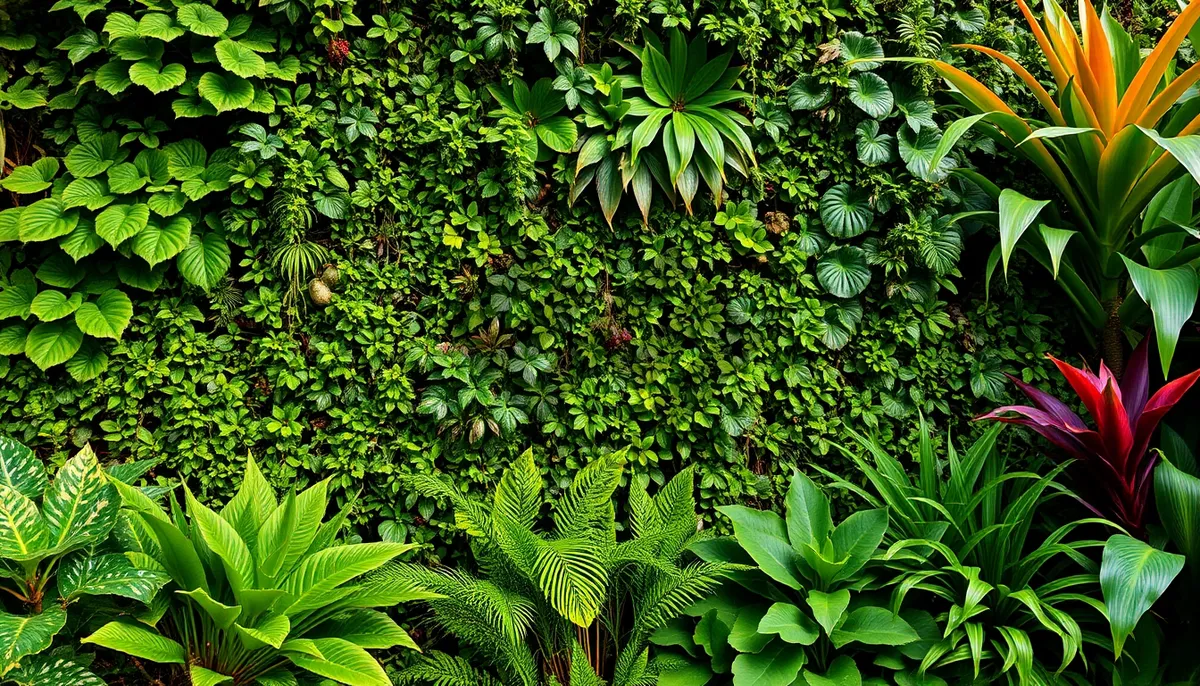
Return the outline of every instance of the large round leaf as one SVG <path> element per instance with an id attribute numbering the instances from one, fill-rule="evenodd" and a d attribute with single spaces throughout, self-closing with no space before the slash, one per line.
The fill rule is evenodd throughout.
<path id="1" fill-rule="evenodd" d="M 537 124 L 534 129 L 539 139 L 548 147 L 556 152 L 567 153 L 571 151 L 576 141 L 577 135 L 577 129 L 574 121 L 564 116 L 554 116 Z"/>
<path id="2" fill-rule="evenodd" d="M 68 256 L 77 261 L 92 254 L 104 244 L 104 239 L 95 233 L 93 220 L 86 218 L 81 218 L 74 230 L 69 234 L 59 239 L 59 245 Z"/>
<path id="3" fill-rule="evenodd" d="M 871 208 L 867 191 L 857 187 L 853 187 L 846 183 L 840 183 L 829 189 L 822 197 L 820 203 L 820 215 L 827 232 L 832 236 L 838 238 L 846 238 L 858 236 L 867 231 L 871 224 L 874 214 Z"/>
<path id="4" fill-rule="evenodd" d="M 874 37 L 865 36 L 858 32 L 852 31 L 844 34 L 840 40 L 842 61 L 847 62 L 872 58 L 884 58 L 884 52 L 880 42 Z M 880 67 L 881 61 L 864 61 L 851 65 L 851 70 L 862 71 L 868 71 Z"/>
<path id="5" fill-rule="evenodd" d="M 894 99 L 886 81 L 876 74 L 869 72 L 863 72 L 852 75 L 849 86 L 849 100 L 871 117 L 879 119 L 884 117 L 891 111 Z"/>
<path id="6" fill-rule="evenodd" d="M 5 189 L 15 193 L 26 194 L 37 193 L 49 188 L 60 167 L 58 160 L 52 157 L 43 157 L 32 164 L 15 167 L 0 183 Z"/>
<path id="7" fill-rule="evenodd" d="M 114 205 L 104 210 L 96 219 L 95 230 L 97 234 L 115 248 L 131 237 L 136 235 L 146 227 L 149 219 L 149 208 L 145 203 Z"/>
<path id="8" fill-rule="evenodd" d="M 127 295 L 118 289 L 110 289 L 101 294 L 96 300 L 83 303 L 75 313 L 75 321 L 81 331 L 93 337 L 118 339 L 130 322 L 133 313 L 131 301 Z"/>
<path id="9" fill-rule="evenodd" d="M 867 119 L 859 123 L 856 129 L 856 136 L 858 159 L 865 164 L 874 166 L 891 161 L 894 138 L 889 134 L 880 133 L 879 121 Z"/>
<path id="10" fill-rule="evenodd" d="M 845 246 L 827 253 L 817 262 L 817 274 L 819 282 L 830 294 L 840 298 L 852 298 L 865 290 L 871 279 L 871 272 L 861 249 L 854 246 Z"/>
<path id="11" fill-rule="evenodd" d="M 227 39 L 218 42 L 214 48 L 219 63 L 226 69 L 241 77 L 264 77 L 266 68 L 264 59 L 249 48 L 233 40 Z"/>
<path id="12" fill-rule="evenodd" d="M 176 18 L 178 23 L 192 32 L 202 36 L 213 37 L 218 37 L 228 29 L 229 23 L 224 15 L 207 4 L 197 3 L 190 3 L 179 8 Z"/>
<path id="13" fill-rule="evenodd" d="M 74 229 L 79 219 L 78 212 L 66 209 L 60 200 L 53 198 L 45 198 L 30 205 L 21 212 L 19 219 L 19 228 L 20 240 L 26 242 L 47 241 L 68 234 Z"/>
<path id="14" fill-rule="evenodd" d="M 82 333 L 71 318 L 38 324 L 30 332 L 26 342 L 25 352 L 27 357 L 43 370 L 67 361 L 78 351 L 83 339 Z"/>
<path id="15" fill-rule="evenodd" d="M 901 127 L 898 137 L 898 147 L 900 156 L 910 172 L 916 177 L 930 181 L 943 181 L 956 164 L 953 158 L 946 156 L 939 158 L 937 169 L 931 169 L 931 164 L 941 139 L 941 134 L 932 128 L 926 127 L 922 128 L 919 133 L 914 133 L 910 127 L 906 125 Z"/>
<path id="16" fill-rule="evenodd" d="M 129 78 L 133 83 L 144 87 L 156 94 L 164 92 L 180 86 L 186 79 L 186 69 L 183 64 L 173 63 L 163 65 L 160 60 L 142 59 L 129 67 Z"/>
<path id="17" fill-rule="evenodd" d="M 34 299 L 31 305 L 31 313 L 42 321 L 52 321 L 60 319 L 74 313 L 80 306 L 82 302 L 82 294 L 73 292 L 69 297 L 60 291 L 54 290 L 47 290 L 39 293 Z"/>
<path id="18" fill-rule="evenodd" d="M 218 233 L 208 233 L 202 237 L 192 233 L 188 245 L 177 257 L 177 266 L 186 280 L 205 289 L 212 288 L 226 273 L 231 263 L 230 250 L 224 238 Z"/>
<path id="19" fill-rule="evenodd" d="M 828 85 L 819 83 L 815 76 L 801 76 L 788 90 L 788 103 L 790 108 L 794 110 L 815 110 L 825 106 L 830 101 L 832 92 Z"/>
<path id="20" fill-rule="evenodd" d="M 198 88 L 199 94 L 206 100 L 211 103 L 218 113 L 246 107 L 254 101 L 255 90 L 252 84 L 242 77 L 232 74 L 221 74 L 214 72 L 210 72 L 201 76 Z"/>
<path id="21" fill-rule="evenodd" d="M 104 180 L 92 178 L 80 178 L 72 181 L 63 191 L 61 199 L 66 208 L 85 207 L 90 210 L 97 210 L 111 203 L 116 197 L 109 193 L 108 185 Z"/>
<path id="22" fill-rule="evenodd" d="M 75 146 L 68 153 L 65 159 L 66 168 L 75 178 L 88 178 L 96 176 L 104 172 L 111 166 L 124 160 L 129 152 L 120 148 L 118 136 L 114 133 L 109 133 L 91 139 Z"/>
<path id="23" fill-rule="evenodd" d="M 86 339 L 79 350 L 71 359 L 66 362 L 65 367 L 72 378 L 81 383 L 94 379 L 107 368 L 109 360 L 101 345 L 96 340 Z"/>

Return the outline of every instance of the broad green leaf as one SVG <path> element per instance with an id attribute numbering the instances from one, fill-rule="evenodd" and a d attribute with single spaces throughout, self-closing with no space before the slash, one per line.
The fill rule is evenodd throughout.
<path id="1" fill-rule="evenodd" d="M 27 339 L 25 351 L 27 357 L 43 370 L 67 361 L 78 351 L 83 339 L 83 334 L 71 319 L 40 323 L 31 330 Z"/>
<path id="2" fill-rule="evenodd" d="M 113 205 L 107 208 L 96 217 L 95 232 L 114 248 L 120 246 L 123 242 L 136 235 L 146 227 L 149 217 L 149 206 L 143 203 Z"/>
<path id="3" fill-rule="evenodd" d="M 999 226 L 1001 253 L 1004 273 L 1006 274 L 1010 258 L 1018 241 L 1029 226 L 1033 224 L 1041 210 L 1048 205 L 1050 201 L 1039 201 L 1033 200 L 1012 189 L 1004 189 L 1000 195 L 998 203 Z"/>
<path id="4" fill-rule="evenodd" d="M 1057 280 L 1063 254 L 1070 240 L 1078 232 L 1071 230 L 1054 228 L 1044 225 L 1040 225 L 1039 230 L 1051 257 L 1053 277 Z"/>
<path id="5" fill-rule="evenodd" d="M 820 634 L 818 626 L 795 605 L 780 602 L 772 605 L 759 623 L 758 630 L 761 634 L 777 634 L 781 640 L 789 643 L 807 646 L 815 643 Z"/>
<path id="6" fill-rule="evenodd" d="M 826 593 L 815 590 L 809 590 L 806 601 L 813 613 L 815 620 L 825 631 L 827 635 L 831 635 L 844 617 L 850 601 L 850 590 L 843 589 L 833 593 Z"/>
<path id="7" fill-rule="evenodd" d="M 179 7 L 176 17 L 177 22 L 192 32 L 202 36 L 211 37 L 220 37 L 229 27 L 229 22 L 224 15 L 207 4 L 199 3 L 191 3 Z"/>
<path id="8" fill-rule="evenodd" d="M 136 235 L 133 242 L 133 251 L 152 266 L 176 256 L 187 246 L 191 235 L 191 222 L 185 217 L 177 216 L 168 220 L 162 221 L 151 219 L 143 230 Z"/>
<path id="9" fill-rule="evenodd" d="M 64 253 L 76 261 L 80 260 L 96 252 L 106 242 L 94 231 L 94 222 L 89 218 L 81 218 L 72 232 L 61 238 L 58 242 Z"/>
<path id="10" fill-rule="evenodd" d="M 69 297 L 60 291 L 52 290 L 47 290 L 39 293 L 34 299 L 31 305 L 31 313 L 42 321 L 52 321 L 60 319 L 73 313 L 78 309 L 82 302 L 82 294 L 73 292 Z"/>
<path id="11" fill-rule="evenodd" d="M 60 200 L 53 198 L 45 198 L 25 207 L 19 217 L 19 230 L 20 240 L 24 242 L 34 242 L 50 240 L 70 233 L 76 226 L 79 220 L 78 212 L 66 209 Z"/>
<path id="12" fill-rule="evenodd" d="M 1156 144 L 1171 154 L 1191 175 L 1200 184 L 1200 135 L 1189 135 L 1170 138 L 1163 137 L 1156 131 L 1147 127 L 1137 126 L 1140 130 Z"/>
<path id="13" fill-rule="evenodd" d="M 759 626 L 767 612 L 769 606 L 758 604 L 745 604 L 739 610 L 732 626 L 729 630 L 728 641 L 729 646 L 741 653 L 757 653 L 774 638 L 773 634 L 759 633 Z M 688 644 L 684 643 L 681 647 L 688 648 Z M 689 634 L 688 642 L 693 643 Z"/>
<path id="14" fill-rule="evenodd" d="M 794 469 L 785 501 L 787 534 L 793 548 L 798 549 L 804 544 L 812 543 L 819 547 L 823 544 L 832 529 L 829 500 L 816 484 L 809 477 Z"/>
<path id="15" fill-rule="evenodd" d="M 105 625 L 94 633 L 80 640 L 83 644 L 94 644 L 154 662 L 168 664 L 185 664 L 187 655 L 184 647 L 177 642 L 148 629 L 141 625 L 114 621 Z"/>
<path id="16" fill-rule="evenodd" d="M 218 42 L 214 48 L 218 61 L 224 68 L 240 77 L 265 77 L 265 60 L 252 50 L 233 40 L 226 39 Z"/>
<path id="17" fill-rule="evenodd" d="M 908 170 L 913 176 L 933 182 L 943 181 L 956 164 L 953 159 L 942 157 L 936 167 L 933 164 L 941 134 L 933 127 L 926 127 L 915 133 L 908 125 L 901 127 L 897 139 L 897 149 Z"/>
<path id="18" fill-rule="evenodd" d="M 160 216 L 165 217 L 171 217 L 179 213 L 185 206 L 188 200 L 187 196 L 181 191 L 176 190 L 174 191 L 155 193 L 148 198 L 147 204 L 151 211 Z"/>
<path id="19" fill-rule="evenodd" d="M 6 436 L 0 436 L 0 483 L 29 498 L 41 497 L 49 481 L 43 463 L 29 448 Z"/>
<path id="20" fill-rule="evenodd" d="M 899 646 L 919 640 L 919 635 L 905 620 L 885 608 L 873 606 L 863 606 L 850 613 L 840 627 L 833 632 L 830 637 L 835 648 L 840 648 L 849 643 L 857 641 L 869 645 Z"/>
<path id="21" fill-rule="evenodd" d="M 179 63 L 171 63 L 164 65 L 160 60 L 152 59 L 142 59 L 129 67 L 129 78 L 132 83 L 147 88 L 151 93 L 158 94 L 171 90 L 183 84 L 187 77 L 187 71 L 184 65 Z"/>
<path id="22" fill-rule="evenodd" d="M 19 240 L 19 234 L 20 216 L 23 211 L 23 207 L 18 206 L 10 208 L 4 210 L 0 210 L 0 242 L 7 242 Z"/>
<path id="23" fill-rule="evenodd" d="M 864 291 L 870 282 L 871 273 L 862 249 L 855 246 L 846 246 L 827 252 L 817 263 L 817 276 L 820 283 L 831 295 L 841 298 L 851 298 Z"/>
<path id="24" fill-rule="evenodd" d="M 841 655 L 836 658 L 824 675 L 819 675 L 807 670 L 803 674 L 808 686 L 863 686 L 862 676 L 853 658 L 847 655 Z M 928 678 L 924 681 L 918 682 L 914 680 L 912 683 L 918 683 L 933 685 L 937 683 Z M 897 683 L 910 683 L 898 680 Z"/>
<path id="25" fill-rule="evenodd" d="M 182 181 L 201 178 L 207 166 L 207 153 L 202 144 L 193 139 L 186 139 L 168 145 L 165 150 L 168 156 L 168 169 L 170 174 L 175 180 Z"/>
<path id="26" fill-rule="evenodd" d="M 804 648 L 781 641 L 774 641 L 757 654 L 739 654 L 732 663 L 733 686 L 790 686 L 795 681 L 806 661 Z"/>
<path id="27" fill-rule="evenodd" d="M 380 542 L 343 545 L 325 549 L 308 556 L 300 564 L 285 580 L 282 587 L 294 600 L 292 605 L 285 610 L 291 616 L 323 606 L 328 602 L 327 595 L 347 581 L 378 568 L 395 557 L 410 549 L 412 545 Z"/>
<path id="28" fill-rule="evenodd" d="M 860 235 L 869 229 L 874 216 L 871 206 L 868 192 L 858 187 L 853 187 L 845 182 L 834 186 L 824 193 L 820 202 L 820 215 L 827 232 L 832 236 L 838 238 L 850 238 Z"/>
<path id="29" fill-rule="evenodd" d="M 207 290 L 216 285 L 228 270 L 231 262 L 230 250 L 224 238 L 219 233 L 209 232 L 202 237 L 192 232 L 188 244 L 177 257 L 177 265 L 184 278 L 191 283 Z"/>
<path id="30" fill-rule="evenodd" d="M 21 269 L 12 273 L 9 278 L 9 284 L 0 291 L 0 318 L 19 317 L 23 319 L 28 317 L 31 311 L 31 305 L 37 293 L 37 286 L 33 274 L 26 269 Z"/>
<path id="31" fill-rule="evenodd" d="M 65 158 L 65 164 L 68 171 L 77 179 L 95 177 L 104 172 L 111 166 L 124 160 L 128 156 L 128 152 L 119 147 L 119 137 L 114 133 L 108 133 L 77 144 L 70 150 Z"/>
<path id="32" fill-rule="evenodd" d="M 57 577 L 59 594 L 70 602 L 84 595 L 117 595 L 149 604 L 156 594 L 171 578 L 164 572 L 136 568 L 124 554 L 116 553 L 97 555 L 78 553 L 67 559 L 59 569 Z"/>
<path id="33" fill-rule="evenodd" d="M 884 57 L 884 51 L 879 41 L 875 37 L 866 36 L 856 31 L 848 31 L 840 38 L 841 58 L 843 63 L 856 62 L 849 67 L 854 71 L 869 71 L 879 67 L 882 63 L 878 61 L 857 61 Z"/>
<path id="34" fill-rule="evenodd" d="M 826 84 L 820 84 L 815 76 L 800 76 L 788 90 L 788 105 L 793 110 L 817 110 L 828 104 L 832 96 L 832 89 Z"/>
<path id="35" fill-rule="evenodd" d="M 135 193 L 149 183 L 149 179 L 140 173 L 133 163 L 126 162 L 112 166 L 107 171 L 107 181 L 109 189 L 113 194 L 124 195 Z"/>
<path id="36" fill-rule="evenodd" d="M 1120 657 L 1125 642 L 1145 612 L 1159 599 L 1186 563 L 1183 556 L 1158 550 L 1139 540 L 1118 533 L 1109 538 L 1104 547 L 1100 572 L 1100 585 L 1110 624 L 1114 645 L 1114 657 Z"/>
<path id="37" fill-rule="evenodd" d="M 1163 270 L 1144 267 L 1125 256 L 1121 255 L 1137 293 L 1149 306 L 1153 315 L 1156 341 L 1164 377 L 1169 378 L 1171 361 L 1183 326 L 1190 320 L 1200 289 L 1200 280 L 1194 268 L 1188 265 Z"/>
<path id="38" fill-rule="evenodd" d="M 109 34 L 110 40 L 137 36 L 137 21 L 129 15 L 122 12 L 112 12 L 106 15 L 103 32 Z"/>
<path id="39" fill-rule="evenodd" d="M 872 72 L 860 72 L 851 76 L 849 84 L 849 98 L 852 103 L 871 117 L 881 119 L 891 112 L 894 101 L 893 95 L 885 80 Z"/>
<path id="40" fill-rule="evenodd" d="M 230 684 L 234 682 L 233 677 L 224 675 L 196 664 L 192 664 L 189 668 L 189 675 L 192 686 L 221 686 L 225 684 Z"/>
<path id="41" fill-rule="evenodd" d="M 337 638 L 319 638 L 311 641 L 324 659 L 320 659 L 298 652 L 285 652 L 284 656 L 297 666 L 315 674 L 352 686 L 391 686 L 392 682 L 379 663 L 364 650 L 350 642 Z"/>
<path id="42" fill-rule="evenodd" d="M 85 207 L 90 210 L 98 210 L 111 203 L 116 197 L 109 193 L 109 188 L 104 180 L 92 178 L 80 178 L 72 181 L 63 191 L 61 199 L 65 207 L 69 209 L 79 207 Z"/>
<path id="43" fill-rule="evenodd" d="M 49 552 L 50 532 L 45 520 L 32 500 L 14 489 L 0 484 L 0 557 L 12 560 L 25 561 L 42 559 Z"/>
<path id="44" fill-rule="evenodd" d="M 876 552 L 888 528 L 888 513 L 886 509 L 874 509 L 872 510 L 861 510 L 852 514 L 840 523 L 832 534 L 833 549 L 838 557 L 846 559 L 846 563 L 833 579 L 836 581 L 849 580 L 861 570 Z"/>
<path id="45" fill-rule="evenodd" d="M 1160 519 L 1171 540 L 1187 559 L 1189 572 L 1196 578 L 1200 578 L 1200 479 L 1177 468 L 1171 462 L 1164 458 L 1155 469 L 1154 478 L 1155 500 Z"/>
<path id="46" fill-rule="evenodd" d="M 255 563 L 246 544 L 231 525 L 216 513 L 196 500 L 190 490 L 185 487 L 185 494 L 188 514 L 191 518 L 194 528 L 198 530 L 205 543 L 221 562 L 226 574 L 226 578 L 235 598 L 239 598 L 242 590 L 246 588 L 254 588 L 256 580 Z"/>
<path id="47" fill-rule="evenodd" d="M 562 153 L 569 153 L 573 148 L 577 138 L 577 128 L 575 122 L 566 116 L 555 116 L 539 123 L 533 128 L 537 136 L 549 149 Z"/>
<path id="48" fill-rule="evenodd" d="M 60 253 L 54 253 L 39 266 L 35 276 L 38 280 L 48 285 L 60 288 L 73 288 L 85 278 L 87 272 L 67 256 Z"/>
<path id="49" fill-rule="evenodd" d="M 47 491 L 41 508 L 51 533 L 51 545 L 62 551 L 99 542 L 108 536 L 115 523 L 121 502 L 119 494 L 104 473 L 90 447 L 85 446 L 59 470 Z"/>
<path id="50" fill-rule="evenodd" d="M 72 378 L 79 382 L 85 382 L 94 379 L 107 368 L 109 359 L 101 346 L 95 340 L 89 339 L 84 341 L 77 353 L 66 362 L 65 367 Z"/>
<path id="51" fill-rule="evenodd" d="M 235 623 L 234 628 L 246 650 L 255 650 L 269 645 L 279 650 L 291 630 L 291 624 L 286 615 L 276 615 L 265 619 L 253 627 L 245 627 Z M 347 636 L 343 636 L 348 640 L 354 640 Z"/>
<path id="52" fill-rule="evenodd" d="M 54 637 L 63 627 L 66 621 L 66 613 L 59 605 L 48 603 L 40 614 L 28 615 L 15 615 L 0 611 L 0 674 L 9 670 L 25 657 L 48 649 Z"/>
<path id="53" fill-rule="evenodd" d="M 254 86 L 244 78 L 233 74 L 221 74 L 214 72 L 209 72 L 200 77 L 198 89 L 199 94 L 206 100 L 211 103 L 218 113 L 247 107 L 254 101 L 255 93 Z"/>
<path id="54" fill-rule="evenodd" d="M 29 329 L 27 325 L 18 323 L 7 326 L 0 330 L 0 355 L 12 355 L 23 354 L 25 347 L 25 342 L 27 338 Z"/>
<path id="55" fill-rule="evenodd" d="M 140 37 L 155 38 L 165 42 L 169 42 L 181 36 L 187 31 L 176 23 L 174 17 L 161 12 L 147 12 L 138 19 L 137 33 Z"/>
<path id="56" fill-rule="evenodd" d="M 892 160 L 892 151 L 895 138 L 889 134 L 881 134 L 878 121 L 871 119 L 866 119 L 859 123 L 856 129 L 857 151 L 859 161 L 871 166 L 882 164 Z"/>
<path id="57" fill-rule="evenodd" d="M 4 188 L 15 193 L 26 194 L 37 193 L 49 188 L 60 168 L 58 160 L 52 157 L 44 157 L 29 165 L 17 166 L 4 178 L 0 184 Z"/>
<path id="58" fill-rule="evenodd" d="M 109 338 L 119 340 L 123 332 L 128 326 L 133 314 L 132 303 L 128 296 L 118 289 L 110 289 L 101 294 L 97 299 L 83 303 L 75 313 L 75 321 L 80 330 L 91 336 L 99 338 Z"/>
<path id="59" fill-rule="evenodd" d="M 803 588 L 800 573 L 796 566 L 795 554 L 788 540 L 785 522 L 777 514 L 736 505 L 717 507 L 718 511 L 730 518 L 733 524 L 737 542 L 754 560 L 765 574 L 788 587 L 799 590 Z"/>
<path id="60" fill-rule="evenodd" d="M 197 588 L 189 591 L 175 590 L 177 594 L 188 597 L 206 612 L 219 629 L 228 630 L 242 614 L 242 608 L 238 605 L 231 606 L 220 602 L 214 599 L 203 589 Z"/>
<path id="61" fill-rule="evenodd" d="M 132 85 L 129 75 L 127 63 L 119 59 L 115 59 L 96 69 L 92 73 L 96 86 L 112 95 L 118 95 Z"/>

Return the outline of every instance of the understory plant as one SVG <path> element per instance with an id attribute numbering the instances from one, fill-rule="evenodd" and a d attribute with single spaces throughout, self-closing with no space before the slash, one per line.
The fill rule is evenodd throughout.
<path id="1" fill-rule="evenodd" d="M 308 673 L 353 686 L 390 686 L 391 681 L 368 649 L 417 648 L 411 638 L 386 613 L 376 610 L 429 595 L 397 579 L 360 579 L 413 546 L 393 542 L 341 543 L 337 537 L 349 514 L 350 503 L 326 522 L 327 480 L 298 494 L 292 491 L 279 500 L 249 456 L 241 488 L 219 513 L 200 503 L 185 486 L 185 508 L 172 496 L 167 511 L 142 491 L 116 482 L 121 508 L 129 513 L 128 556 L 144 568 L 168 574 L 171 582 L 150 603 L 151 611 L 135 618 L 113 620 L 81 640 L 162 665 L 198 685 L 273 686 L 297 683 L 297 674 Z"/>
<path id="2" fill-rule="evenodd" d="M 1104 542 L 1082 538 L 1077 530 L 1086 525 L 1106 525 L 1104 519 L 1068 519 L 1056 528 L 1051 528 L 1053 507 L 1075 496 L 1057 481 L 1064 464 L 1043 475 L 1015 469 L 1007 456 L 995 446 L 1002 426 L 991 426 L 961 456 L 947 437 L 944 460 L 935 453 L 929 430 L 922 418 L 917 475 L 910 474 L 902 462 L 874 438 L 858 435 L 856 448 L 842 448 L 866 479 L 867 488 L 821 468 L 834 484 L 858 495 L 872 508 L 887 508 L 891 515 L 882 561 L 892 572 L 888 579 L 893 611 L 904 605 L 930 608 L 938 623 L 939 638 L 920 659 L 919 673 L 940 675 L 951 683 L 1049 684 L 1060 678 L 1090 684 L 1075 668 L 1085 664 L 1085 642 L 1099 642 L 1088 629 L 1103 621 L 1096 564 L 1088 554 Z"/>
<path id="3" fill-rule="evenodd" d="M 942 61 L 917 59 L 928 64 L 956 89 L 955 97 L 973 114 L 950 124 L 934 156 L 934 166 L 972 126 L 1034 164 L 1065 202 L 1059 213 L 1050 196 L 1034 199 L 986 181 L 984 185 L 998 198 L 1000 242 L 989 264 L 1003 263 L 1005 270 L 1015 249 L 1022 248 L 1050 270 L 1078 312 L 1088 334 L 1100 339 L 1102 354 L 1119 377 L 1122 372 L 1124 328 L 1141 329 L 1151 311 L 1163 372 L 1167 374 L 1180 332 L 1192 314 L 1200 284 L 1195 267 L 1200 254 L 1200 234 L 1193 226 L 1193 203 L 1200 166 L 1200 104 L 1189 90 L 1200 78 L 1200 64 L 1177 72 L 1176 53 L 1200 17 L 1200 1 L 1189 1 L 1147 54 L 1106 9 L 1101 16 L 1089 0 L 1079 2 L 1080 34 L 1056 0 L 1045 0 L 1040 22 L 1023 0 L 1017 0 L 1053 78 L 1057 92 L 1052 96 L 1026 67 L 1002 52 L 980 45 L 959 45 L 993 57 L 1017 75 L 1045 112 L 1024 117 L 991 89 L 963 71 Z"/>
<path id="4" fill-rule="evenodd" d="M 700 542 L 692 547 L 707 561 L 744 566 L 730 571 L 731 580 L 712 598 L 696 604 L 689 612 L 699 619 L 677 622 L 655 635 L 656 644 L 682 649 L 687 655 L 669 652 L 658 659 L 678 661 L 679 683 L 731 683 L 735 686 L 787 686 L 795 684 L 863 683 L 864 674 L 870 683 L 943 683 L 914 681 L 916 665 L 936 635 L 936 625 L 929 613 L 889 607 L 885 584 L 874 561 L 881 553 L 880 545 L 888 528 L 888 510 L 883 507 L 856 512 L 834 527 L 828 497 L 806 475 L 794 473 L 786 498 L 786 516 L 738 505 L 719 508 L 733 523 L 734 536 Z"/>
<path id="5" fill-rule="evenodd" d="M 1124 376 L 1118 380 L 1103 361 L 1098 376 L 1086 369 L 1076 368 L 1050 355 L 1051 360 L 1075 392 L 1094 420 L 1096 428 L 1091 430 L 1070 407 L 1055 397 L 1013 377 L 1009 377 L 1032 402 L 1034 406 L 1003 406 L 979 418 L 1027 426 L 1082 464 L 1079 474 L 1090 489 L 1102 493 L 1107 502 L 1091 504 L 1093 511 L 1112 518 L 1133 534 L 1142 535 L 1158 452 L 1148 450 L 1150 441 L 1161 419 L 1200 378 L 1200 369 L 1168 383 L 1150 397 L 1149 390 L 1148 339 L 1143 339 L 1131 355 Z"/>
<path id="6" fill-rule="evenodd" d="M 478 572 L 398 562 L 379 574 L 425 588 L 442 596 L 428 601 L 433 623 L 457 639 L 478 661 L 436 652 L 401 674 L 402 683 L 430 683 L 444 686 L 504 685 L 621 686 L 656 683 L 658 665 L 647 660 L 650 636 L 716 587 L 728 564 L 695 560 L 687 551 L 688 546 L 708 537 L 695 512 L 693 471 L 685 468 L 651 497 L 641 481 L 630 487 L 628 537 L 618 537 L 614 497 L 623 474 L 624 454 L 614 453 L 594 460 L 583 467 L 553 505 L 548 519 L 543 515 L 544 495 L 541 472 L 528 449 L 503 475 L 490 500 L 472 499 L 434 475 L 415 476 L 409 483 L 423 495 L 450 501 L 457 524 L 469 536 Z"/>
<path id="7" fill-rule="evenodd" d="M 114 479 L 103 471 L 90 447 L 85 446 L 49 479 L 43 462 L 27 447 L 7 437 L 0 437 L 0 564 L 3 570 L 0 585 L 8 602 L 0 613 L 0 684 L 12 681 L 20 684 L 85 683 L 97 678 L 76 662 L 46 652 L 67 621 L 69 607 L 91 596 L 121 596 L 148 604 L 168 579 L 162 571 L 140 568 L 117 549 L 110 536 L 119 519 L 120 500 Z"/>

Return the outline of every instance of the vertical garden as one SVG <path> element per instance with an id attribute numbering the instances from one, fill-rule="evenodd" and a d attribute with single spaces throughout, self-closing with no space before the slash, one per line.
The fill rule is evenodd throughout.
<path id="1" fill-rule="evenodd" d="M 815 686 L 1005 684 L 1191 684 L 1200 682 L 1200 429 L 1195 424 L 1200 277 L 1200 0 L 1132 0 L 1102 7 L 1016 0 L 468 0 L 409 2 L 331 0 L 0 0 L 0 589 L 0 685 Z"/>

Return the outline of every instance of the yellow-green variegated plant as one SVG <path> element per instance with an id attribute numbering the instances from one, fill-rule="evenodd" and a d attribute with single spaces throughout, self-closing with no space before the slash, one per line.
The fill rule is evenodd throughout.
<path id="1" fill-rule="evenodd" d="M 1020 115 L 990 89 L 960 69 L 938 60 L 923 60 L 956 89 L 956 97 L 973 113 L 949 125 L 930 165 L 931 169 L 970 128 L 977 127 L 1034 163 L 1065 202 L 1055 203 L 1048 188 L 1044 197 L 1035 200 L 1009 188 L 1002 191 L 978 174 L 963 170 L 998 199 L 1000 243 L 992 257 L 989 272 L 1001 261 L 1006 271 L 1013 250 L 1020 247 L 1052 271 L 1098 342 L 1110 367 L 1119 367 L 1123 358 L 1121 331 L 1140 326 L 1152 314 L 1162 368 L 1166 374 L 1182 328 L 1192 314 L 1200 284 L 1195 268 L 1200 254 L 1200 233 L 1193 226 L 1193 201 L 1200 170 L 1200 101 L 1189 89 L 1200 80 L 1200 64 L 1179 72 L 1174 56 L 1200 17 L 1200 0 L 1191 0 L 1151 52 L 1143 57 L 1135 41 L 1106 11 L 1100 16 L 1089 0 L 1079 0 L 1079 32 L 1056 0 L 1046 0 L 1040 22 L 1023 0 L 1016 0 L 1045 56 L 1055 87 L 1051 95 L 1023 65 L 998 51 L 978 45 L 957 46 L 986 54 L 1013 70 L 1045 110 L 1038 118 Z"/>

